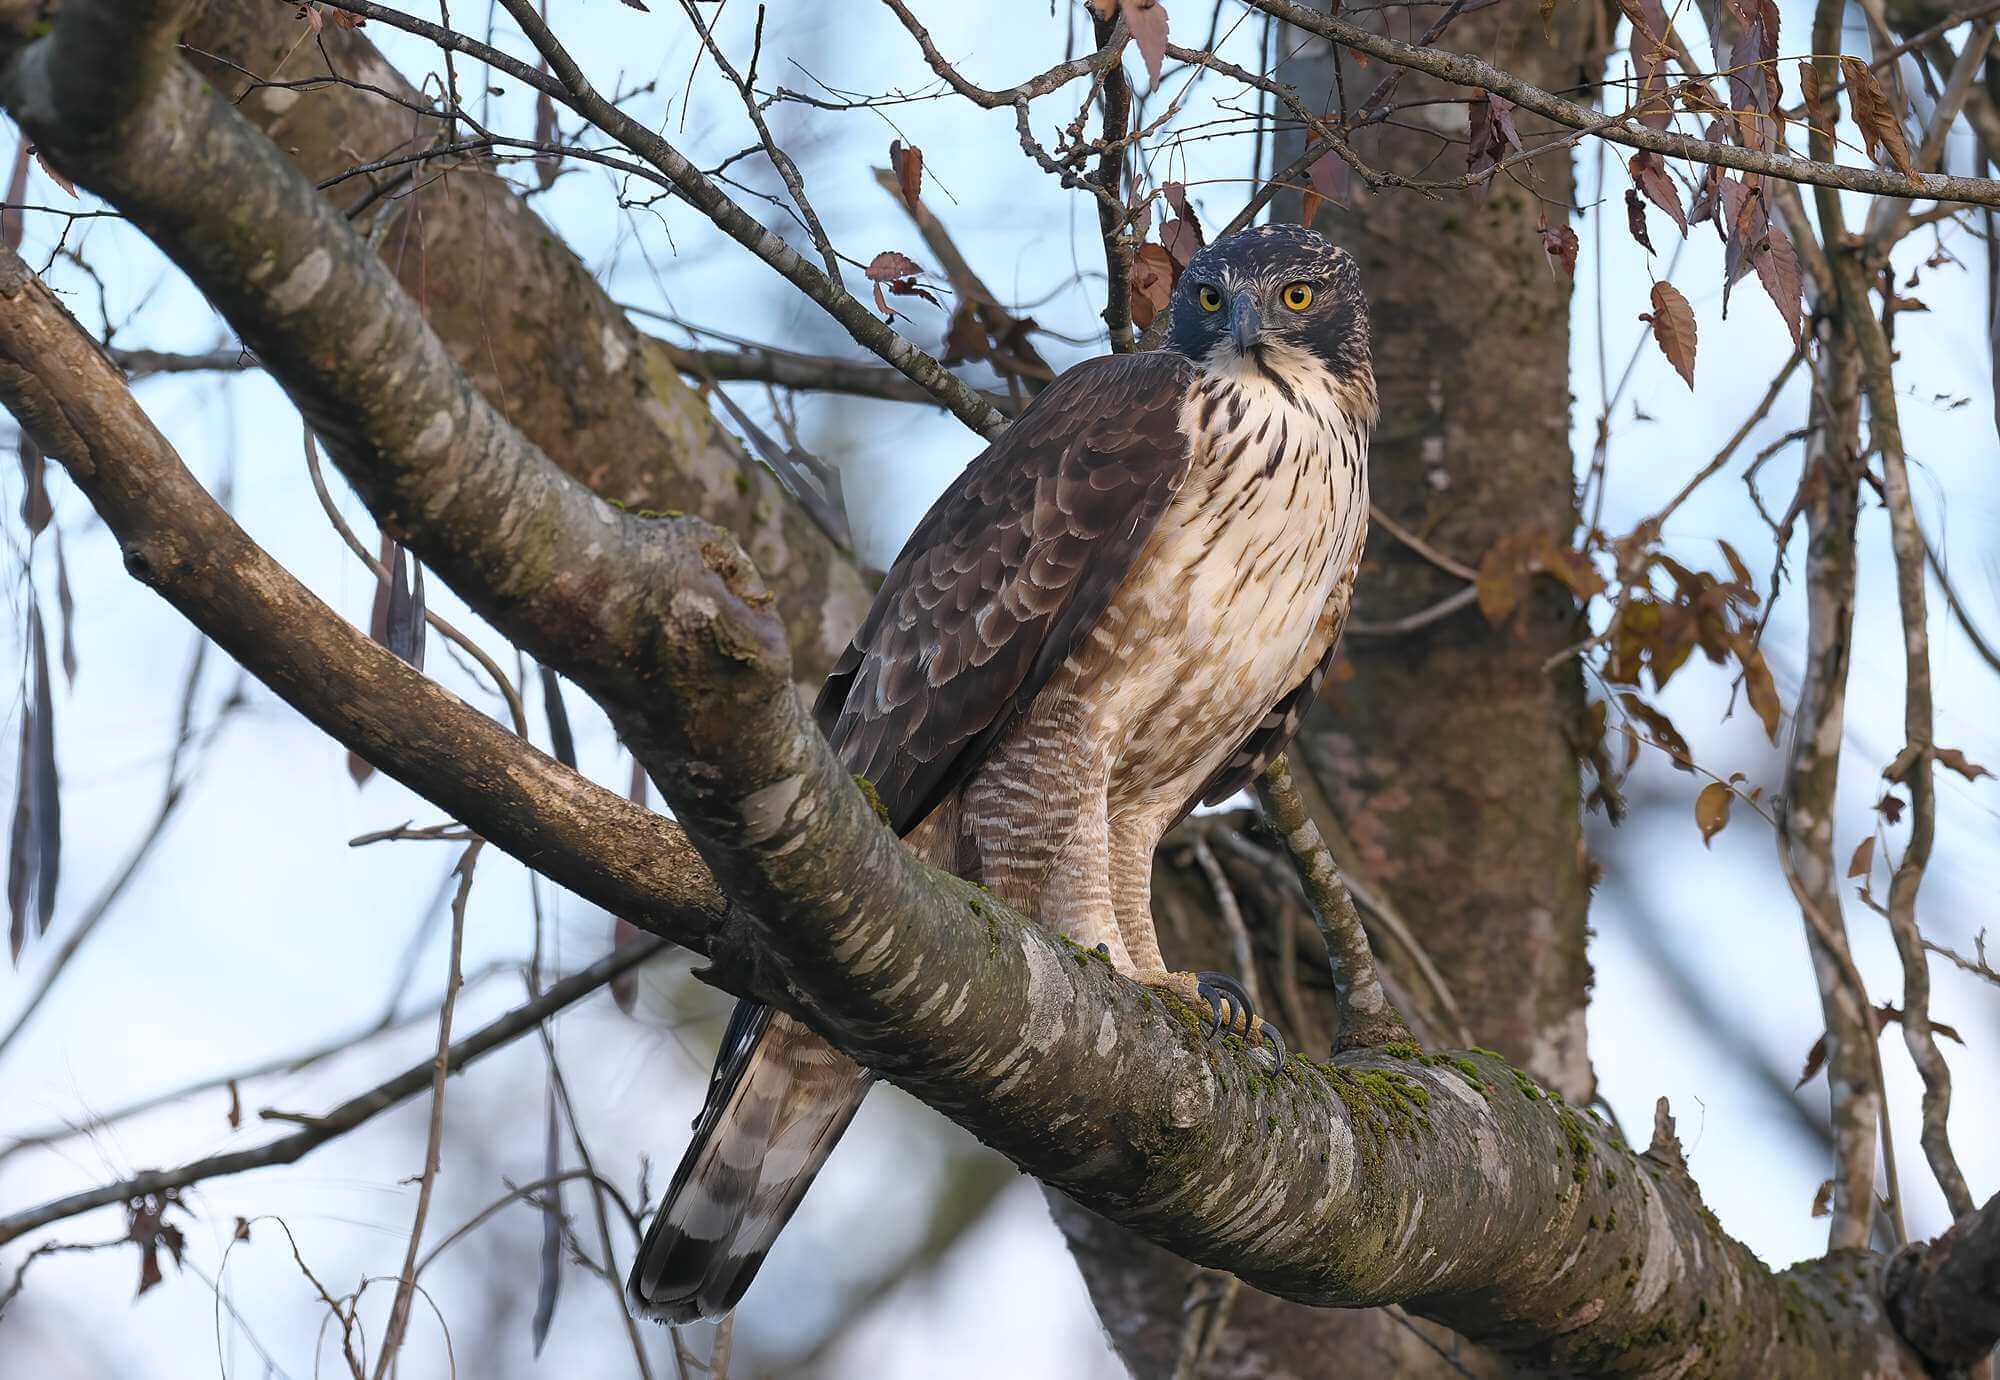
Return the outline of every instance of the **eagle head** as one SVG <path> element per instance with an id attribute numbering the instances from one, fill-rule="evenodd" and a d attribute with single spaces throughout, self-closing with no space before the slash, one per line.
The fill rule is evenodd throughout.
<path id="1" fill-rule="evenodd" d="M 1168 347 L 1202 364 L 1230 366 L 1249 361 L 1264 368 L 1275 354 L 1292 365 L 1318 364 L 1338 381 L 1373 393 L 1368 314 L 1356 264 L 1347 252 L 1311 229 L 1289 224 L 1267 224 L 1241 230 L 1199 250 L 1189 261 L 1172 294 Z"/>

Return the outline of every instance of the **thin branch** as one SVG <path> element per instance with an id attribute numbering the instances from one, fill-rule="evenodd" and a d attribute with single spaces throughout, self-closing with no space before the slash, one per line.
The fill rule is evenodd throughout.
<path id="1" fill-rule="evenodd" d="M 779 174 L 821 255 L 827 275 L 833 286 L 844 289 L 838 254 L 805 191 L 803 176 L 794 161 L 772 135 L 750 84 L 737 71 L 714 38 L 711 27 L 703 20 L 693 0 L 682 0 L 682 9 L 719 69 L 737 90 L 768 158 Z M 760 17 L 759 34 L 761 39 L 762 22 Z"/>
<path id="2" fill-rule="evenodd" d="M 0 1218 L 0 1244 L 84 1212 L 250 1170 L 293 1163 L 320 1146 L 342 1136 L 432 1085 L 439 1065 L 434 1055 L 308 1121 L 296 1132 L 262 1146 L 205 1157 L 172 1169 L 149 1171 Z M 509 1012 L 449 1046 L 444 1061 L 446 1072 L 454 1071 L 534 1030 L 542 1021 L 587 996 L 669 946 L 664 941 L 652 938 L 616 950 L 580 971 L 551 985 L 541 996 Z"/>
<path id="3" fill-rule="evenodd" d="M 2000 206 L 2000 181 L 1930 174 L 1911 180 L 1901 174 L 1703 140 L 1638 124 L 1633 114 L 1610 117 L 1534 86 L 1478 58 L 1407 44 L 1289 0 L 1244 0 L 1247 4 L 1297 27 L 1386 62 L 1420 71 L 1446 82 L 1488 91 L 1563 126 L 1593 133 L 1610 142 L 1703 163 L 1824 187 L 1905 199 L 1914 198 Z"/>
<path id="4" fill-rule="evenodd" d="M 417 1281 L 417 1264 L 430 1203 L 441 1161 L 446 1084 L 452 1065 L 451 1025 L 463 977 L 462 964 L 466 909 L 482 840 L 474 839 L 465 849 L 456 867 L 459 883 L 451 905 L 452 922 L 447 980 L 438 1016 L 437 1048 L 431 1085 L 431 1103 L 423 1167 L 418 1180 L 417 1199 L 397 1288 L 375 1368 L 375 1380 L 387 1380 L 404 1338 Z"/>
<path id="5" fill-rule="evenodd" d="M 898 370 L 837 357 L 802 354 L 763 344 L 724 349 L 681 346 L 656 338 L 649 342 L 679 371 L 700 382 L 757 382 L 801 392 L 826 392 L 882 400 L 938 406 L 940 400 Z M 982 390 L 978 395 L 998 412 L 1009 413 L 1013 405 L 1004 395 Z"/>
<path id="6" fill-rule="evenodd" d="M 1126 216 L 1123 206 L 1127 139 L 1133 98 L 1122 61 L 1112 61 L 1101 69 L 1096 92 L 1102 113 L 1102 149 L 1097 170 L 1090 178 L 1098 189 L 1097 208 L 1106 269 L 1105 307 L 1102 314 L 1113 353 L 1130 352 L 1134 347 L 1130 276 L 1132 256 L 1124 231 Z M 1121 9 L 1112 8 L 1104 18 L 1094 7 L 1091 16 L 1099 50 L 1120 55 L 1130 34 Z"/>
<path id="7" fill-rule="evenodd" d="M 1327 945 L 1340 1022 L 1336 1051 L 1377 1046 L 1410 1039 L 1408 1028 L 1383 991 L 1364 927 L 1341 873 L 1297 791 L 1286 755 L 1279 754 L 1256 782 L 1257 795 L 1271 823 L 1285 843 Z"/>

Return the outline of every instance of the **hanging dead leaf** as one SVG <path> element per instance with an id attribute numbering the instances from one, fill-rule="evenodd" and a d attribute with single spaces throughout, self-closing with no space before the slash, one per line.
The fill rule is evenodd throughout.
<path id="1" fill-rule="evenodd" d="M 1156 0 L 1119 0 L 1134 44 L 1138 49 L 1147 70 L 1150 87 L 1157 88 L 1160 82 L 1168 40 L 1169 22 L 1166 8 Z"/>
<path id="2" fill-rule="evenodd" d="M 1509 147 L 1518 152 L 1523 151 L 1523 145 L 1513 119 L 1514 103 L 1490 92 L 1483 92 L 1468 105 L 1468 172 L 1476 176 L 1493 170 L 1504 157 Z M 1492 179 L 1487 177 L 1476 184 L 1476 193 L 1482 196 L 1491 191 Z"/>
<path id="3" fill-rule="evenodd" d="M 1567 277 L 1574 277 L 1580 244 L 1577 234 L 1566 222 L 1558 226 L 1551 226 L 1544 216 L 1538 227 L 1543 250 L 1553 263 L 1560 265 Z"/>
<path id="4" fill-rule="evenodd" d="M 1764 726 L 1768 740 L 1775 744 L 1782 716 L 1782 709 L 1773 678 L 1761 650 L 1749 635 L 1740 632 L 1730 637 L 1730 645 L 1742 669 L 1746 694 L 1752 708 Z"/>
<path id="5" fill-rule="evenodd" d="M 1811 1207 L 1811 1217 L 1816 1218 L 1829 1216 L 1834 1181 L 1830 1178 L 1823 1181 L 1815 1193 Z"/>
<path id="6" fill-rule="evenodd" d="M 1557 540 L 1544 531 L 1535 550 L 1535 563 L 1540 572 L 1553 577 L 1563 584 L 1581 601 L 1586 601 L 1604 592 L 1607 586 L 1605 581 L 1586 553 Z"/>
<path id="7" fill-rule="evenodd" d="M 1764 240 L 1751 252 L 1751 262 L 1767 294 L 1780 313 L 1796 346 L 1802 344 L 1804 325 L 1802 300 L 1803 286 L 1801 263 L 1794 243 L 1779 225 L 1767 219 L 1763 228 Z"/>
<path id="8" fill-rule="evenodd" d="M 1135 257 L 1129 280 L 1132 321 L 1139 330 L 1145 330 L 1170 301 L 1174 277 L 1174 263 L 1167 249 L 1160 244 L 1146 244 L 1141 246 Z"/>
<path id="9" fill-rule="evenodd" d="M 1842 56 L 1841 69 L 1848 88 L 1851 113 L 1864 138 L 1864 151 L 1879 164 L 1886 160 L 1875 152 L 1880 149 L 1887 160 L 1913 182 L 1919 181 L 1917 171 L 1899 117 L 1868 63 L 1854 56 Z"/>
<path id="10" fill-rule="evenodd" d="M 1887 824 L 1894 826 L 1899 823 L 1905 806 L 1903 799 L 1891 793 L 1886 793 L 1875 805 L 1875 810 L 1882 815 Z"/>
<path id="11" fill-rule="evenodd" d="M 72 181 L 51 164 L 41 149 L 37 147 L 34 151 L 35 160 L 46 177 L 73 199 L 77 198 L 78 194 Z"/>
<path id="12" fill-rule="evenodd" d="M 1634 240 L 1651 255 L 1657 252 L 1650 240 L 1643 200 L 1635 188 L 1626 188 L 1625 196 L 1628 230 Z"/>
<path id="13" fill-rule="evenodd" d="M 901 313 L 888 304 L 884 291 L 900 295 L 921 297 L 935 305 L 939 305 L 937 298 L 917 282 L 922 270 L 921 266 L 907 256 L 894 251 L 885 251 L 873 257 L 864 274 L 874 286 L 874 301 L 886 320 L 892 320 Z"/>
<path id="14" fill-rule="evenodd" d="M 1353 170 L 1351 165 L 1337 153 L 1328 150 L 1308 168 L 1308 175 L 1313 187 L 1326 200 L 1345 207 L 1351 197 Z"/>
<path id="15" fill-rule="evenodd" d="M 1990 777 L 1994 774 L 1984 767 L 1970 761 L 1962 750 L 1954 748 L 1934 748 L 1935 759 L 1941 764 L 1958 773 L 1969 781 L 1975 781 L 1982 777 Z"/>
<path id="16" fill-rule="evenodd" d="M 1655 338 L 1661 350 L 1681 375 L 1689 387 L 1693 388 L 1697 343 L 1696 321 L 1691 307 L 1681 292 L 1666 280 L 1654 282 L 1651 297 L 1654 310 L 1639 317 L 1652 325 Z"/>
<path id="17" fill-rule="evenodd" d="M 1481 611 L 1491 624 L 1498 625 L 1505 621 L 1529 594 L 1535 569 L 1537 549 L 1549 540 L 1546 532 L 1532 524 L 1502 534 L 1482 556 L 1478 568 L 1475 590 Z"/>
<path id="18" fill-rule="evenodd" d="M 884 251 L 873 257 L 865 272 L 869 282 L 884 283 L 908 277 L 915 277 L 923 272 L 920 265 L 906 255 L 893 251 Z"/>
<path id="19" fill-rule="evenodd" d="M 1799 82 L 1807 112 L 1809 122 L 1813 128 L 1830 134 L 1834 125 L 1833 107 L 1831 103 L 1824 100 L 1817 70 L 1812 62 L 1800 59 L 1797 64 Z"/>
<path id="20" fill-rule="evenodd" d="M 1672 218 L 1685 237 L 1689 223 L 1681 202 L 1679 188 L 1670 175 L 1663 159 L 1657 153 L 1642 151 L 1633 156 L 1628 165 L 1628 170 L 1640 192 Z"/>
<path id="21" fill-rule="evenodd" d="M 1161 240 L 1174 264 L 1176 274 L 1184 268 L 1198 250 L 1203 247 L 1201 233 L 1191 222 L 1182 217 L 1167 221 L 1162 227 Z"/>
<path id="22" fill-rule="evenodd" d="M 1713 837 L 1724 829 L 1729 821 L 1730 809 L 1734 799 L 1734 791 L 1728 785 L 1718 782 L 1707 785 L 1698 795 L 1695 804 L 1695 816 L 1705 847 L 1709 846 Z"/>
<path id="23" fill-rule="evenodd" d="M 1871 835 L 1862 840 L 1853 852 L 1845 875 L 1849 878 L 1867 877 L 1872 869 L 1872 857 L 1876 838 Z"/>
<path id="24" fill-rule="evenodd" d="M 1718 545 L 1730 567 L 1735 581 L 1747 591 L 1751 591 L 1754 600 L 1755 580 L 1747 566 L 1732 544 L 1725 539 L 1718 539 Z"/>
<path id="25" fill-rule="evenodd" d="M 1620 695 L 1621 704 L 1631 716 L 1640 720 L 1645 726 L 1653 743 L 1666 752 L 1673 765 L 1680 771 L 1694 772 L 1692 748 L 1666 715 L 1635 693 L 1625 692 Z"/>
<path id="26" fill-rule="evenodd" d="M 1161 193 L 1177 219 L 1193 234 L 1196 248 L 1206 245 L 1206 237 L 1197 214 L 1191 204 L 1184 184 L 1177 181 L 1168 181 L 1161 186 Z"/>
<path id="27" fill-rule="evenodd" d="M 922 187 L 923 155 L 921 149 L 915 146 L 906 146 L 896 139 L 890 145 L 890 163 L 903 198 L 908 206 L 915 207 L 920 200 Z"/>
<path id="28" fill-rule="evenodd" d="M 1671 96 L 1668 84 L 1667 65 L 1672 53 L 1667 37 L 1670 26 L 1661 0 L 1620 0 L 1620 7 L 1631 22 L 1630 54 L 1638 81 L 1631 113 L 1637 115 L 1642 124 L 1657 130 L 1666 128 L 1672 120 Z"/>

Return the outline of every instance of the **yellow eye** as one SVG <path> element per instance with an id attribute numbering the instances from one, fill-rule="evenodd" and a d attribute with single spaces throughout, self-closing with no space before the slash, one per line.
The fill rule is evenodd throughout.
<path id="1" fill-rule="evenodd" d="M 1222 305 L 1222 298 L 1219 292 L 1212 286 L 1204 286 L 1199 289 L 1197 299 L 1202 309 L 1206 312 L 1213 313 L 1219 311 Z"/>
<path id="2" fill-rule="evenodd" d="M 1294 311 L 1304 311 L 1310 306 L 1313 299 L 1313 291 L 1310 285 L 1302 282 L 1296 282 L 1286 287 L 1283 294 L 1284 305 Z"/>

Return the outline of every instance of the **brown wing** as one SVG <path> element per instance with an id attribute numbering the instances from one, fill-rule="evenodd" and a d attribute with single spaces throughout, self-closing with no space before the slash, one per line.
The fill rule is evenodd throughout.
<path id="1" fill-rule="evenodd" d="M 1096 624 L 1188 470 L 1189 456 L 1179 422 L 1182 398 L 1193 380 L 1192 364 L 1176 353 L 1152 352 L 1095 359 L 1065 372 L 984 454 L 975 459 L 927 513 L 891 569 L 861 629 L 830 675 L 814 708 L 819 724 L 850 770 L 872 782 L 898 832 L 908 832 L 977 767 L 996 740 Z"/>

